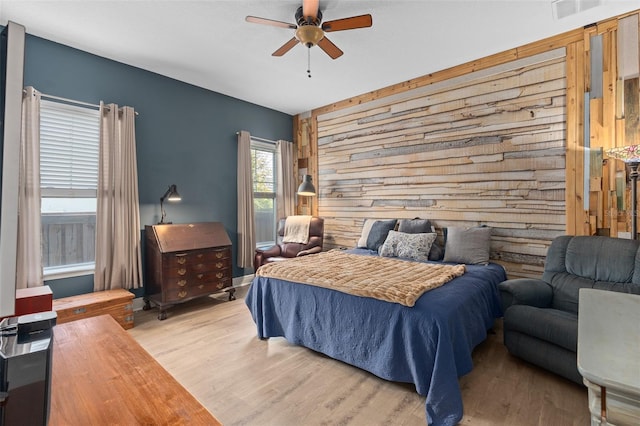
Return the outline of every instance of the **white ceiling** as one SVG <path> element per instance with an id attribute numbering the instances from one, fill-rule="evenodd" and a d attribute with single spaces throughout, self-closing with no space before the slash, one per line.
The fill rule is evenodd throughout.
<path id="1" fill-rule="evenodd" d="M 601 5 L 561 19 L 555 19 L 551 0 L 454 0 L 390 1 L 320 0 L 324 21 L 369 13 L 373 16 L 373 27 L 332 33 L 327 35 L 345 54 L 334 61 L 316 46 L 310 50 L 312 79 L 307 77 L 307 49 L 300 44 L 281 58 L 270 54 L 293 36 L 293 30 L 246 23 L 244 17 L 250 15 L 294 23 L 294 14 L 302 0 L 212 0 L 200 1 L 98 0 L 70 1 L 48 0 L 0 0 L 0 24 L 5 25 L 10 20 L 25 26 L 28 33 L 289 114 L 296 114 L 538 40 L 640 8 L 639 0 L 597 0 Z M 562 0 L 586 3 L 593 0 Z"/>

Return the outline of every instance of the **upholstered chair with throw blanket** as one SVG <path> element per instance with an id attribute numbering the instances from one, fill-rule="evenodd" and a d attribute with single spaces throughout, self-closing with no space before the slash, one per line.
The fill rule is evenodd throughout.
<path id="1" fill-rule="evenodd" d="M 271 262 L 285 260 L 299 256 L 322 252 L 323 243 L 324 223 L 324 218 L 305 216 L 290 216 L 285 219 L 279 219 L 275 245 L 267 249 L 256 249 L 254 260 L 254 268 L 257 270 L 261 265 Z"/>

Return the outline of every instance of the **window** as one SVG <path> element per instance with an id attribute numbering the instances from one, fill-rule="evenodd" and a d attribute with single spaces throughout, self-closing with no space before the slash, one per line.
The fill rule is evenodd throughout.
<path id="1" fill-rule="evenodd" d="M 275 144 L 262 142 L 252 139 L 251 146 L 251 153 L 253 184 L 254 206 L 256 237 L 256 246 L 269 246 L 275 244 L 276 238 L 276 152 Z"/>
<path id="2" fill-rule="evenodd" d="M 44 276 L 49 279 L 92 273 L 95 265 L 96 194 L 98 177 L 99 139 L 100 116 L 97 110 L 42 100 L 40 115 L 40 163 L 41 185 L 42 257 Z"/>

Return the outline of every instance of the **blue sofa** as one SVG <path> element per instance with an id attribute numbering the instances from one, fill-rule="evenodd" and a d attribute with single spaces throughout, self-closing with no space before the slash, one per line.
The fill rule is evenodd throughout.
<path id="1" fill-rule="evenodd" d="M 640 242 L 636 241 L 600 236 L 563 236 L 555 238 L 547 253 L 544 272 L 540 280 L 525 278 L 508 280 L 499 284 L 504 315 L 504 343 L 511 354 L 581 384 L 582 378 L 577 369 L 578 298 L 580 288 L 592 288 L 629 293 L 640 294 Z"/>

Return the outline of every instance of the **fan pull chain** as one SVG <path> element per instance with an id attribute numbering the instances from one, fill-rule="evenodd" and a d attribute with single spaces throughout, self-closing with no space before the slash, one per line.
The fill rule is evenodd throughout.
<path id="1" fill-rule="evenodd" d="M 311 49 L 309 47 L 308 50 L 308 66 L 307 73 L 309 78 L 311 78 L 310 63 L 310 53 Z"/>

